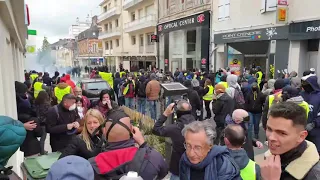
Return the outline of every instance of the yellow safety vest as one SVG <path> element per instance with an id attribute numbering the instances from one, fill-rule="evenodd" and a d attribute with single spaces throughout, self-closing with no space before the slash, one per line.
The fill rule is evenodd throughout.
<path id="1" fill-rule="evenodd" d="M 63 89 L 58 88 L 60 87 L 55 87 L 54 90 L 54 95 L 56 96 L 57 100 L 58 104 L 59 103 L 61 102 L 63 97 L 65 96 L 63 95 L 70 94 L 71 92 L 71 87 L 69 86 Z"/>
<path id="2" fill-rule="evenodd" d="M 260 84 L 262 80 L 263 73 L 260 71 L 259 71 L 255 74 L 257 75 L 258 73 L 259 78 L 258 76 L 257 81 L 258 87 L 260 87 Z"/>
<path id="3" fill-rule="evenodd" d="M 34 74 L 34 73 L 30 75 L 32 81 L 34 81 L 38 76 L 38 74 Z"/>
<path id="4" fill-rule="evenodd" d="M 187 76 L 187 73 L 184 73 L 184 76 Z"/>
<path id="5" fill-rule="evenodd" d="M 105 82 L 109 82 L 108 83 L 111 87 L 113 90 L 113 83 L 114 81 L 113 80 L 112 73 L 99 72 L 99 74 L 103 80 L 107 81 Z"/>
<path id="6" fill-rule="evenodd" d="M 222 81 L 217 84 L 222 84 L 227 90 L 228 87 L 228 83 L 223 81 Z"/>
<path id="7" fill-rule="evenodd" d="M 37 81 L 34 85 L 34 98 L 37 98 L 41 90 L 42 91 L 45 89 L 42 88 L 43 84 L 44 83 L 38 82 Z"/>
<path id="8" fill-rule="evenodd" d="M 211 85 L 206 86 L 210 89 L 209 90 L 207 94 L 203 96 L 203 100 L 210 101 L 214 100 L 213 99 L 214 87 Z"/>
<path id="9" fill-rule="evenodd" d="M 123 75 L 127 74 L 123 71 L 120 72 L 120 76 L 122 79 Z"/>
<path id="10" fill-rule="evenodd" d="M 203 80 L 204 77 L 202 76 L 200 76 L 200 80 Z"/>
<path id="11" fill-rule="evenodd" d="M 129 89 L 129 85 L 128 83 L 126 87 L 125 87 L 123 91 L 123 95 L 126 95 L 128 93 Z M 135 82 L 136 81 L 132 80 L 133 84 L 133 88 L 135 88 Z"/>
<path id="12" fill-rule="evenodd" d="M 255 162 L 249 159 L 249 161 L 247 165 L 244 169 L 240 170 L 240 175 L 243 180 L 256 180 L 256 173 L 255 166 Z"/>
<path id="13" fill-rule="evenodd" d="M 305 109 L 307 117 L 307 119 L 310 111 L 309 106 L 309 104 L 307 102 L 303 101 L 302 103 L 298 104 L 299 106 Z M 271 107 L 275 98 L 274 95 L 269 95 L 269 109 Z M 278 96 L 281 96 L 281 94 L 278 94 Z"/>

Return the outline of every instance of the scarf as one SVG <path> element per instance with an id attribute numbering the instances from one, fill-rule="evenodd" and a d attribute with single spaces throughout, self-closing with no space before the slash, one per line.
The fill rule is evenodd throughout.
<path id="1" fill-rule="evenodd" d="M 183 155 L 180 161 L 180 179 L 189 180 L 191 176 L 190 171 L 191 173 L 191 168 L 193 169 L 197 169 L 199 170 L 204 169 L 205 171 L 204 179 L 207 180 L 211 179 L 218 180 L 233 180 L 238 178 L 239 176 L 239 169 L 232 158 L 231 157 L 230 153 L 225 146 L 214 146 L 207 155 L 205 159 L 201 162 L 197 164 L 192 164 L 189 160 L 185 152 Z"/>
<path id="2" fill-rule="evenodd" d="M 300 157 L 307 148 L 307 143 L 308 142 L 304 141 L 302 143 L 295 148 L 281 155 L 280 154 L 281 162 L 281 166 L 283 172 L 285 169 L 291 162 Z"/>

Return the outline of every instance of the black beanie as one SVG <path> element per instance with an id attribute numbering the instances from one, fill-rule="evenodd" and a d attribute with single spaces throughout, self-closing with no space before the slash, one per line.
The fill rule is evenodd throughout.
<path id="1" fill-rule="evenodd" d="M 191 88 L 192 86 L 191 80 L 187 80 L 185 81 L 184 81 L 183 85 L 188 88 Z"/>
<path id="2" fill-rule="evenodd" d="M 119 120 L 126 117 L 129 117 L 123 110 L 119 109 L 117 110 L 115 110 L 107 114 L 107 119 L 114 120 L 118 121 Z"/>
<path id="3" fill-rule="evenodd" d="M 23 83 L 16 81 L 15 82 L 15 90 L 17 94 L 25 94 L 28 90 L 27 84 L 26 86 L 24 83 Z"/>
<path id="4" fill-rule="evenodd" d="M 277 79 L 274 84 L 274 88 L 275 90 L 282 89 L 285 85 L 285 83 L 283 79 Z"/>

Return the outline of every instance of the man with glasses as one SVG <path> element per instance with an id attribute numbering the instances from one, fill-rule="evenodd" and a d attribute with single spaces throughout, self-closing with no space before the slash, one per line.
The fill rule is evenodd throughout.
<path id="1" fill-rule="evenodd" d="M 182 133 L 185 139 L 185 145 L 186 152 L 182 156 L 180 162 L 180 179 L 197 180 L 221 179 L 230 180 L 241 180 L 239 167 L 238 167 L 228 151 L 227 147 L 223 146 L 218 146 L 213 143 L 216 137 L 215 124 L 213 121 L 207 120 L 205 121 L 196 121 L 186 125 L 182 131 Z"/>
<path id="2" fill-rule="evenodd" d="M 156 135 L 164 137 L 170 137 L 172 141 L 172 152 L 170 162 L 170 169 L 169 169 L 172 175 L 171 176 L 170 180 L 179 180 L 179 161 L 182 155 L 185 151 L 183 144 L 185 140 L 181 133 L 182 130 L 185 125 L 190 123 L 196 121 L 195 117 L 191 114 L 191 105 L 185 100 L 179 100 L 178 102 L 170 104 L 155 124 L 153 129 L 153 133 Z M 165 126 L 163 125 L 166 121 L 169 116 L 171 116 L 174 111 L 176 111 L 177 117 L 177 121 L 173 124 L 168 124 Z"/>
<path id="3" fill-rule="evenodd" d="M 82 90 L 80 87 L 75 87 L 74 90 L 74 95 L 77 97 L 81 98 L 83 101 L 83 106 L 86 110 L 87 109 L 90 107 L 90 101 L 87 97 L 83 95 Z"/>

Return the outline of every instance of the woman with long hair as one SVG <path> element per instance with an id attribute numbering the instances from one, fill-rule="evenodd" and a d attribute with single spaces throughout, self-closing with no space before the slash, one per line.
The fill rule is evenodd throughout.
<path id="1" fill-rule="evenodd" d="M 94 109 L 89 109 L 91 110 L 88 110 L 84 118 L 84 127 L 81 134 L 75 137 L 69 145 L 63 150 L 61 155 L 60 158 L 62 158 L 66 156 L 73 155 L 79 156 L 84 158 L 87 159 L 94 157 L 100 153 L 102 148 L 101 146 L 102 132 L 98 132 L 97 134 L 93 134 L 96 129 L 104 122 L 104 118 L 102 114 L 98 110 Z"/>
<path id="2" fill-rule="evenodd" d="M 102 90 L 100 93 L 100 97 L 98 101 L 94 102 L 92 105 L 93 108 L 98 110 L 105 116 L 113 110 L 116 110 L 118 107 L 117 103 L 113 101 L 112 100 L 110 96 L 108 91 L 106 90 Z"/>

